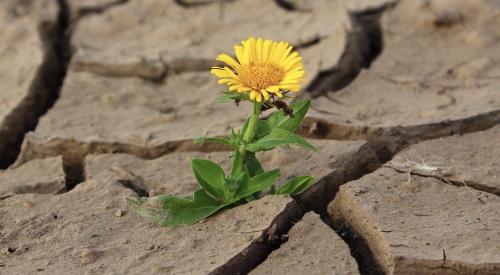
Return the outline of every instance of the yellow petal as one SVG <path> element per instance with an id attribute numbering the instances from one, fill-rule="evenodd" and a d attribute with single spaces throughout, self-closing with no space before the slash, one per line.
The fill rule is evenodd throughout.
<path id="1" fill-rule="evenodd" d="M 261 90 L 261 93 L 266 101 L 269 100 L 270 96 L 269 98 L 269 93 L 265 90 Z"/>
<path id="2" fill-rule="evenodd" d="M 273 42 L 270 45 L 270 47 L 268 55 L 268 62 L 271 63 L 275 63 L 274 60 L 275 60 L 274 55 L 275 52 L 278 47 L 279 43 Z"/>
<path id="3" fill-rule="evenodd" d="M 284 66 L 285 71 L 288 71 L 289 70 L 295 65 L 299 62 L 301 62 L 302 58 L 299 56 L 298 56 L 293 59 L 288 61 Z"/>
<path id="4" fill-rule="evenodd" d="M 234 47 L 236 56 L 240 64 L 248 64 L 248 59 L 245 58 L 244 51 L 244 47 L 240 45 L 238 45 Z"/>
<path id="5" fill-rule="evenodd" d="M 279 91 L 272 92 L 277 96 L 281 98 L 282 96 L 283 98 L 283 93 L 282 95 L 281 91 L 277 90 Z"/>
<path id="6" fill-rule="evenodd" d="M 263 40 L 260 38 L 257 39 L 256 50 L 256 55 L 257 61 L 261 62 L 263 61 L 262 57 L 263 51 Z"/>
<path id="7" fill-rule="evenodd" d="M 273 93 L 279 91 L 279 86 L 271 86 L 266 89 L 269 93 L 270 92 Z"/>
<path id="8" fill-rule="evenodd" d="M 268 62 L 269 58 L 270 48 L 271 50 L 271 44 L 272 44 L 271 40 L 267 39 L 266 39 L 263 44 L 263 51 L 262 62 Z"/>
<path id="9" fill-rule="evenodd" d="M 286 74 L 281 81 L 282 83 L 284 82 L 295 81 L 299 80 L 303 78 L 305 73 L 303 72 L 305 71 L 297 71 L 293 73 Z"/>
<path id="10" fill-rule="evenodd" d="M 283 65 L 283 63 L 289 56 L 290 51 L 291 53 L 292 47 L 293 46 L 289 46 L 285 51 L 281 54 L 280 59 L 278 62 L 278 64 Z M 293 53 L 292 54 L 292 55 L 297 53 L 295 52 Z"/>
<path id="11" fill-rule="evenodd" d="M 235 84 L 237 85 L 232 85 L 227 88 L 231 91 L 237 91 L 240 87 L 241 89 L 241 85 L 239 84 Z"/>
<path id="12" fill-rule="evenodd" d="M 245 51 L 247 51 L 248 57 L 247 57 L 249 61 L 254 60 L 255 60 L 256 57 L 255 48 L 256 41 L 254 37 L 250 37 L 249 39 L 245 41 L 244 48 L 245 46 Z"/>
<path id="13" fill-rule="evenodd" d="M 215 67 L 211 69 L 211 73 L 221 78 L 223 78 L 230 77 L 224 69 L 225 68 L 221 68 Z"/>
<path id="14" fill-rule="evenodd" d="M 262 102 L 262 94 L 261 93 L 257 93 L 256 96 L 256 101 L 258 102 Z"/>
<path id="15" fill-rule="evenodd" d="M 243 86 L 237 89 L 237 91 L 238 93 L 247 92 L 250 90 L 246 87 Z"/>
<path id="16" fill-rule="evenodd" d="M 280 88 L 284 90 L 297 91 L 301 90 L 300 89 L 300 85 L 296 84 L 287 84 L 281 85 L 280 83 Z"/>
<path id="17" fill-rule="evenodd" d="M 256 96 L 257 92 L 253 91 L 251 91 L 249 95 L 249 98 L 251 101 L 255 101 Z"/>
<path id="18" fill-rule="evenodd" d="M 217 56 L 216 60 L 224 62 L 230 66 L 235 69 L 237 69 L 241 66 L 240 65 L 238 62 L 228 55 L 223 53 L 218 56 Z"/>
<path id="19" fill-rule="evenodd" d="M 239 84 L 240 82 L 232 78 L 223 78 L 218 81 L 219 84 Z"/>
<path id="20" fill-rule="evenodd" d="M 279 60 L 280 61 L 282 56 L 284 55 L 284 51 L 288 48 L 288 43 L 281 41 L 283 42 L 280 42 L 274 54 L 273 61 L 274 63 L 279 64 Z"/>
<path id="21" fill-rule="evenodd" d="M 287 56 L 286 57 L 286 58 L 281 60 L 279 64 L 284 67 L 286 65 L 292 60 L 298 57 L 299 57 L 299 56 L 298 52 L 293 52 Z"/>
<path id="22" fill-rule="evenodd" d="M 239 78 L 232 70 L 227 67 L 224 67 L 224 71 L 227 73 L 228 77 L 231 77 L 235 79 L 239 79 Z"/>

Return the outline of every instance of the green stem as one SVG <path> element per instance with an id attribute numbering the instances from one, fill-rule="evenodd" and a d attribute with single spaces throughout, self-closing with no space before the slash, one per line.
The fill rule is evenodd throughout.
<path id="1" fill-rule="evenodd" d="M 254 136 L 257 123 L 260 113 L 262 104 L 260 103 L 255 102 L 254 105 L 253 112 L 249 120 L 248 126 L 247 127 L 245 133 L 243 133 L 243 139 L 244 143 L 246 143 L 250 142 L 253 137 Z"/>
<path id="2" fill-rule="evenodd" d="M 255 102 L 254 105 L 253 112 L 250 117 L 248 124 L 244 132 L 242 137 L 243 141 L 238 151 L 241 158 L 232 165 L 237 164 L 237 167 L 233 167 L 233 175 L 237 174 L 239 171 L 243 171 L 245 168 L 245 161 L 247 152 L 245 149 L 245 145 L 252 141 L 253 136 L 254 137 L 257 124 L 260 114 L 262 104 Z M 235 157 L 236 159 L 236 154 Z"/>

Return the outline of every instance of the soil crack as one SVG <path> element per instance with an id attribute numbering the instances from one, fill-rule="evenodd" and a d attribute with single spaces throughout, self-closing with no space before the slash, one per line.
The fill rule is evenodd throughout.
<path id="1" fill-rule="evenodd" d="M 24 137 L 26 133 L 35 129 L 38 123 L 39 118 L 45 114 L 54 104 L 58 99 L 60 90 L 64 79 L 71 54 L 69 43 L 69 36 L 67 31 L 69 23 L 69 14 L 68 7 L 65 1 L 58 0 L 59 12 L 56 22 L 45 21 L 40 23 L 38 27 L 39 31 L 39 35 L 42 42 L 44 52 L 43 61 L 29 87 L 28 95 L 23 100 L 7 117 L 1 126 L 0 137 L 0 170 L 9 167 L 16 159 L 19 153 Z"/>
<path id="2" fill-rule="evenodd" d="M 27 139 L 23 146 L 22 153 L 18 158 L 13 167 L 17 167 L 31 160 L 59 156 L 63 156 L 63 165 L 66 175 L 67 187 L 68 191 L 72 189 L 77 185 L 85 180 L 84 169 L 86 156 L 92 154 L 101 154 L 120 153 L 132 155 L 142 159 L 147 159 L 149 160 L 159 158 L 167 154 L 175 152 L 209 152 L 226 151 L 230 149 L 222 145 L 214 144 L 195 144 L 194 140 L 190 139 L 167 142 L 156 146 L 149 147 L 113 142 L 79 142 L 75 140 L 59 139 L 53 139 L 47 143 L 36 144 L 36 140 Z"/>
<path id="3" fill-rule="evenodd" d="M 443 182 L 444 183 L 458 187 L 463 188 L 463 187 L 467 188 L 471 188 L 480 191 L 488 193 L 493 195 L 500 196 L 500 190 L 473 182 L 461 181 L 442 176 L 425 174 L 420 172 L 415 171 L 411 169 L 406 170 L 395 167 L 389 164 L 387 164 L 382 166 L 388 168 L 400 173 L 408 174 L 409 180 L 411 182 L 411 175 L 427 178 L 434 178 Z M 485 203 L 485 197 L 479 194 L 475 194 L 479 201 Z"/>
<path id="4" fill-rule="evenodd" d="M 349 228 L 345 222 L 339 221 L 334 223 L 327 214 L 323 214 L 325 215 L 321 215 L 322 221 L 336 232 L 339 237 L 341 237 L 348 246 L 350 250 L 352 257 L 356 260 L 360 274 L 363 275 L 380 275 L 384 274 L 382 267 L 378 263 L 373 253 L 370 249 L 368 245 L 363 239 L 363 238 Z"/>
<path id="5" fill-rule="evenodd" d="M 262 232 L 261 236 L 254 241 L 246 248 L 223 265 L 210 272 L 209 275 L 228 274 L 247 274 L 254 269 L 260 264 L 266 260 L 269 255 L 287 241 L 287 234 L 292 227 L 297 222 L 303 217 L 305 213 L 295 201 L 291 201 L 279 215 L 275 217 L 269 227 Z"/>
<path id="6" fill-rule="evenodd" d="M 70 20 L 74 22 L 75 22 L 86 16 L 103 13 L 104 12 L 110 8 L 127 3 L 129 1 L 127 0 L 117 0 L 98 6 L 83 7 L 78 9 L 75 13 L 76 13 L 74 17 Z"/>
<path id="7" fill-rule="evenodd" d="M 383 49 L 383 34 L 380 22 L 380 17 L 386 9 L 393 6 L 394 4 L 383 6 L 377 9 L 363 12 L 350 12 L 350 17 L 352 28 L 348 35 L 346 48 L 337 67 L 332 69 L 320 72 L 310 83 L 306 90 L 313 98 L 326 94 L 328 92 L 334 92 L 342 89 L 350 84 L 364 68 L 369 68 L 371 63 L 376 59 Z"/>

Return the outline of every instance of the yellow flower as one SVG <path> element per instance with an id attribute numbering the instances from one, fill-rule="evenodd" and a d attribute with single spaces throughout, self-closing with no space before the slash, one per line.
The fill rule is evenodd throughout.
<path id="1" fill-rule="evenodd" d="M 240 44 L 234 47 L 237 60 L 224 53 L 219 55 L 216 60 L 226 63 L 228 66 L 220 67 L 212 67 L 211 73 L 220 78 L 219 84 L 227 84 L 229 91 L 241 93 L 248 93 L 250 100 L 258 102 L 267 101 L 270 99 L 270 94 L 279 97 L 283 96 L 282 91 L 286 91 L 299 92 L 304 76 L 304 71 L 302 59 L 296 51 L 292 52 L 292 47 L 286 42 L 276 42 L 268 39 L 264 40 L 260 38 L 256 39 L 251 37 Z"/>

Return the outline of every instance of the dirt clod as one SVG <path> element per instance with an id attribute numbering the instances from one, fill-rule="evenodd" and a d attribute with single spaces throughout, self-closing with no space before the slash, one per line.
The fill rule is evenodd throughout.
<path id="1" fill-rule="evenodd" d="M 95 250 L 87 248 L 83 250 L 80 255 L 80 262 L 82 265 L 86 265 L 94 262 L 98 259 L 99 255 L 99 253 Z"/>

